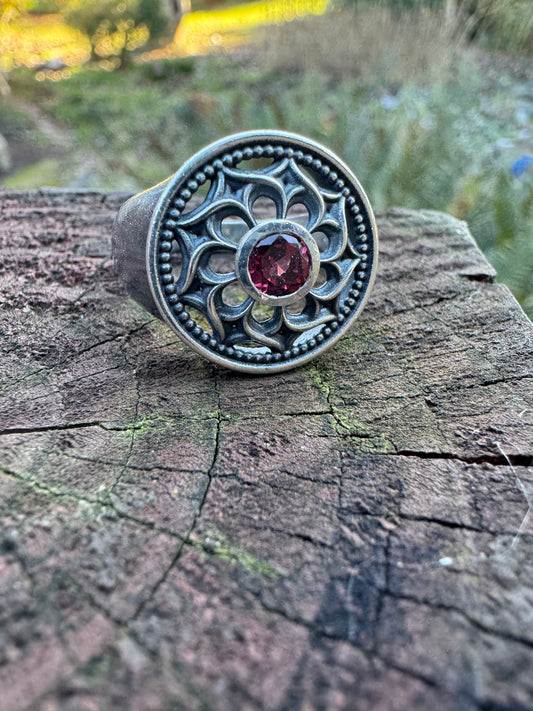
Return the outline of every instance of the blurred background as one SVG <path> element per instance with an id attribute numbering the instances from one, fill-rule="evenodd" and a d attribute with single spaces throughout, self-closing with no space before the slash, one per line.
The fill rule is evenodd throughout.
<path id="1" fill-rule="evenodd" d="M 0 0 L 0 185 L 11 190 L 55 186 L 139 191 L 172 174 L 195 150 L 228 133 L 251 128 L 279 128 L 305 134 L 329 146 L 353 168 L 378 211 L 394 205 L 443 210 L 467 221 L 479 244 L 531 318 L 533 313 L 533 0 L 265 0 L 242 2 L 227 0 Z"/>

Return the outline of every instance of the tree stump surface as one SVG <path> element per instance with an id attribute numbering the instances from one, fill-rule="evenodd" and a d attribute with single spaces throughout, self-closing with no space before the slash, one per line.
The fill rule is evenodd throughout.
<path id="1" fill-rule="evenodd" d="M 276 711 L 530 711 L 533 707 L 533 516 L 528 517 L 533 489 L 533 326 L 472 241 L 466 225 L 442 213 L 396 209 L 380 216 L 380 269 L 371 300 L 351 334 L 321 358 L 300 369 L 269 377 L 245 376 L 216 368 L 180 342 L 171 330 L 125 296 L 110 261 L 110 227 L 124 195 L 45 190 L 0 193 L 0 684 L 0 711 L 254 711 L 261 708 Z"/>

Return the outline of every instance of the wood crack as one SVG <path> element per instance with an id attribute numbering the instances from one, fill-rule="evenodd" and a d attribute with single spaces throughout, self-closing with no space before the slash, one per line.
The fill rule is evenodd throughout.
<path id="1" fill-rule="evenodd" d="M 472 695 L 464 691 L 459 694 L 447 684 L 441 684 L 430 677 L 413 669 L 398 664 L 388 657 L 383 656 L 369 648 L 359 645 L 347 636 L 337 635 L 319 627 L 313 622 L 291 615 L 281 608 L 268 604 L 258 595 L 254 595 L 259 601 L 264 610 L 270 613 L 281 617 L 287 622 L 307 629 L 313 638 L 317 640 L 327 640 L 335 642 L 343 642 L 355 648 L 368 658 L 377 660 L 389 668 L 416 680 L 431 688 L 443 690 L 448 693 L 456 694 L 455 698 L 462 696 L 479 706 L 479 700 Z"/>
<path id="2" fill-rule="evenodd" d="M 125 333 L 117 334 L 92 344 L 80 350 L 75 352 L 74 356 L 76 358 L 101 346 L 113 342 L 127 339 L 155 321 L 157 319 L 151 319 Z M 7 387 L 0 391 L 0 395 L 5 395 L 11 391 L 22 382 L 42 373 L 50 373 L 72 360 L 72 354 L 50 366 L 45 366 L 25 375 L 14 381 L 7 381 Z"/>
<path id="3" fill-rule="evenodd" d="M 64 424 L 31 427 L 17 427 L 0 430 L 0 436 L 14 435 L 19 434 L 25 434 L 44 433 L 58 431 L 64 431 L 96 427 L 100 427 L 103 425 L 99 420 L 94 421 Z"/>
<path id="4" fill-rule="evenodd" d="M 533 649 L 533 640 L 523 636 L 503 631 L 494 627 L 484 624 L 477 619 L 473 617 L 457 606 L 428 600 L 423 598 L 418 598 L 412 595 L 396 592 L 389 590 L 383 590 L 384 595 L 396 600 L 401 600 L 428 607 L 434 610 L 454 613 L 460 616 L 471 626 L 484 633 L 506 641 L 511 641 L 529 648 Z"/>
<path id="5" fill-rule="evenodd" d="M 137 607 L 132 617 L 132 621 L 139 617 L 142 612 L 152 600 L 166 580 L 172 569 L 177 565 L 179 560 L 186 545 L 195 545 L 191 538 L 193 532 L 201 515 L 213 478 L 213 474 L 216 463 L 218 459 L 220 443 L 221 416 L 220 409 L 220 394 L 215 375 L 218 408 L 217 413 L 214 437 L 213 455 L 208 469 L 206 473 L 206 483 L 195 514 L 192 522 L 188 530 L 180 544 L 171 562 L 145 599 Z"/>
<path id="6" fill-rule="evenodd" d="M 479 455 L 467 456 L 469 455 L 459 455 L 447 452 L 434 452 L 421 450 L 397 449 L 393 456 L 415 457 L 421 459 L 429 459 L 458 461 L 470 464 L 482 464 L 486 463 L 496 466 L 520 466 L 529 467 L 533 462 L 533 455 L 527 454 L 518 454 L 504 455 L 497 453 L 486 453 Z M 375 454 L 378 456 L 384 456 L 377 453 Z"/>
<path id="7" fill-rule="evenodd" d="M 185 539 L 173 530 L 151 521 L 125 513 L 119 509 L 109 500 L 96 497 L 87 496 L 55 488 L 25 477 L 4 467 L 0 467 L 0 474 L 14 479 L 31 489 L 56 499 L 64 499 L 100 507 L 103 514 L 107 511 L 111 512 L 119 518 L 160 533 L 167 535 L 180 541 Z"/>

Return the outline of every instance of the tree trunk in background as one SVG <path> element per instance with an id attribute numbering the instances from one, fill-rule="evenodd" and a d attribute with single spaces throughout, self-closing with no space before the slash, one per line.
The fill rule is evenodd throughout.
<path id="1" fill-rule="evenodd" d="M 445 0 L 445 23 L 446 27 L 450 28 L 454 27 L 457 19 L 457 0 Z"/>
<path id="2" fill-rule="evenodd" d="M 172 35 L 173 37 L 184 14 L 191 11 L 191 7 L 190 0 L 161 0 L 161 5 L 164 13 L 168 16 L 173 28 Z"/>

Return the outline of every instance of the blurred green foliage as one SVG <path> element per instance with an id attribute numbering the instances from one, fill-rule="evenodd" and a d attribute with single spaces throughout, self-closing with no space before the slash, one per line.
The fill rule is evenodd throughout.
<path id="1" fill-rule="evenodd" d="M 83 31 L 90 39 L 93 57 L 100 58 L 116 54 L 120 56 L 123 66 L 129 53 L 144 45 L 149 40 L 162 36 L 168 29 L 168 19 L 163 14 L 159 0 L 94 0 L 89 3 L 81 1 L 65 4 L 62 14 L 68 24 Z"/>
<path id="2" fill-rule="evenodd" d="M 101 26 L 105 25 L 108 32 L 119 27 L 124 22 L 135 24 L 144 24 L 148 26 L 153 36 L 159 36 L 166 30 L 166 22 L 161 10 L 159 0 L 130 0 L 126 2 L 117 0 L 91 0 L 91 3 L 84 2 L 70 3 L 66 5 L 62 14 L 68 23 L 86 32 L 90 37 L 96 35 Z"/>
<path id="3" fill-rule="evenodd" d="M 377 6 L 386 7 L 399 16 L 406 12 L 421 11 L 442 11 L 445 21 L 456 36 L 463 38 L 481 40 L 489 47 L 505 51 L 533 53 L 533 6 L 531 0 L 338 0 L 342 5 L 358 12 Z"/>
<path id="4" fill-rule="evenodd" d="M 530 56 L 533 55 L 533 8 L 531 0 L 492 0 L 492 12 L 488 14 L 487 23 L 488 32 L 497 48 L 502 50 L 521 51 L 527 52 Z"/>
<path id="5" fill-rule="evenodd" d="M 447 26 L 443 15 L 428 13 L 429 0 L 398 0 L 393 13 L 383 7 L 389 0 L 361 0 L 357 16 L 333 14 L 268 30 L 269 42 L 236 53 L 136 64 L 120 74 L 92 68 L 73 75 L 68 81 L 35 83 L 30 72 L 19 70 L 10 77 L 13 93 L 22 101 L 37 103 L 49 120 L 62 127 L 68 151 L 42 166 L 48 180 L 64 186 L 141 190 L 165 178 L 195 151 L 224 134 L 246 129 L 279 128 L 307 135 L 328 145 L 351 165 L 378 211 L 394 205 L 447 211 L 467 221 L 476 240 L 529 314 L 533 317 L 533 166 L 513 176 L 513 167 L 521 156 L 533 153 L 533 70 L 530 59 L 513 60 L 513 66 L 502 56 L 466 50 L 465 40 Z M 39 185 L 39 178 L 26 169 L 4 181 L 7 186 Z M 490 0 L 495 14 L 498 3 L 521 12 L 522 0 Z M 433 0 L 438 12 L 444 12 L 444 0 Z M 403 14 L 398 12 L 398 5 L 412 6 Z M 417 4 L 425 5 L 421 12 L 412 9 Z"/>

